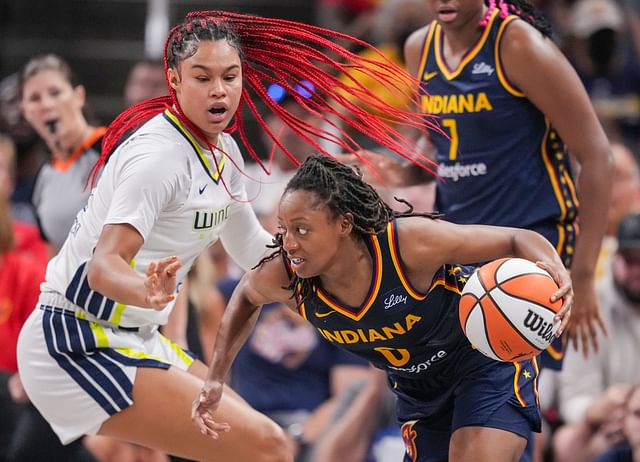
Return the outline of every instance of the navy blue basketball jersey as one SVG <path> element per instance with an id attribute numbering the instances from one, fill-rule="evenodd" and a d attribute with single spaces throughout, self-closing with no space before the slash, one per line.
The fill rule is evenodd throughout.
<path id="1" fill-rule="evenodd" d="M 449 363 L 462 351 L 471 350 L 471 346 L 462 331 L 459 323 L 457 306 L 462 288 L 474 268 L 469 267 L 446 265 L 438 270 L 427 291 L 413 287 L 405 275 L 396 237 L 398 223 L 394 220 L 388 224 L 386 231 L 370 237 L 368 244 L 374 261 L 374 272 L 368 295 L 364 303 L 357 307 L 346 306 L 319 287 L 300 304 L 300 313 L 315 326 L 322 337 L 333 344 L 343 347 L 367 359 L 377 366 L 399 376 L 414 378 L 441 369 L 444 364 Z"/>
<path id="2" fill-rule="evenodd" d="M 501 64 L 499 50 L 501 38 L 509 24 L 519 18 L 515 16 L 500 17 L 496 8 L 476 44 L 464 55 L 456 69 L 449 68 L 444 57 L 442 28 L 434 21 L 430 25 L 423 48 L 419 70 L 422 111 L 439 117 L 440 126 L 445 134 L 433 133 L 432 139 L 437 151 L 438 173 L 442 177 L 437 186 L 436 209 L 444 213 L 447 220 L 457 223 L 498 225 L 532 229 L 546 236 L 556 247 L 566 265 L 570 264 L 575 238 L 575 222 L 578 204 L 568 155 L 563 142 L 543 114 L 516 88 L 508 81 Z"/>

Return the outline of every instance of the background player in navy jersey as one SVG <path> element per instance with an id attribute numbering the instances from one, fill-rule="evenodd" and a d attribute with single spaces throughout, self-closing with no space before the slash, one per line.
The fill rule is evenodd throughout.
<path id="1" fill-rule="evenodd" d="M 536 387 L 537 362 L 504 363 L 488 359 L 472 347 L 459 326 L 457 307 L 461 289 L 474 268 L 447 262 L 474 262 L 512 255 L 536 261 L 551 273 L 560 288 L 551 299 L 564 298 L 561 330 L 565 327 L 573 297 L 570 278 L 554 248 L 540 234 L 527 230 L 476 225 L 457 225 L 436 219 L 432 214 L 395 213 L 352 168 L 327 157 L 313 155 L 305 161 L 288 184 L 280 202 L 278 217 L 280 230 L 275 240 L 277 250 L 244 276 L 230 300 L 219 331 L 208 376 L 199 397 L 194 402 L 193 418 L 204 433 L 217 438 L 219 421 L 214 416 L 223 394 L 224 381 L 232 362 L 253 327 L 263 304 L 275 301 L 284 303 L 310 321 L 325 340 L 365 358 L 387 372 L 389 384 L 398 397 L 398 411 L 407 450 L 405 461 L 517 461 L 523 451 L 529 431 L 541 429 Z"/>
<path id="2" fill-rule="evenodd" d="M 596 263 L 605 228 L 612 170 L 610 147 L 585 90 L 573 68 L 551 40 L 549 25 L 532 5 L 522 0 L 426 0 L 435 21 L 411 34 L 405 45 L 405 57 L 409 71 L 420 79 L 423 92 L 421 110 L 439 116 L 441 126 L 446 135 L 430 132 L 440 177 L 436 189 L 436 210 L 445 214 L 445 218 L 456 223 L 483 224 L 520 227 L 540 232 L 555 246 L 565 265 L 571 267 L 576 299 L 568 331 L 576 346 L 579 342 L 584 353 L 596 346 L 596 330 L 604 327 L 599 313 L 594 284 Z M 389 182 L 405 183 L 419 178 L 413 166 L 400 166 L 392 159 L 371 156 Z M 562 347 L 558 341 L 543 357 L 543 365 L 557 369 L 561 367 Z M 579 165 L 579 182 L 575 185 L 569 152 Z"/>

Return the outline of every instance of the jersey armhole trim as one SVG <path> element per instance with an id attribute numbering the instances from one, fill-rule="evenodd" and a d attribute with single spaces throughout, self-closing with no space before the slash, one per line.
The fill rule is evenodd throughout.
<path id="1" fill-rule="evenodd" d="M 523 92 L 513 85 L 508 79 L 502 64 L 500 51 L 503 35 L 508 26 L 515 20 L 520 19 L 518 16 L 510 15 L 501 24 L 497 34 L 494 52 L 494 57 L 496 65 L 497 76 L 502 86 L 507 92 L 516 97 L 520 97 L 521 98 L 527 96 Z"/>
<path id="2" fill-rule="evenodd" d="M 418 80 L 422 80 L 424 76 L 424 73 L 427 63 L 429 52 L 433 38 L 434 32 L 436 28 L 436 21 L 432 21 L 427 32 L 423 45 L 421 53 L 420 63 L 417 71 L 417 76 Z"/>

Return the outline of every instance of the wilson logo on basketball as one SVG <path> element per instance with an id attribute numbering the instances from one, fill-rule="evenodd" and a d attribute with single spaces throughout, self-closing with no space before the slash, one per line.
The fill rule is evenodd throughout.
<path id="1" fill-rule="evenodd" d="M 546 342 L 551 342 L 555 336 L 553 331 L 554 329 L 554 325 L 550 323 L 544 321 L 543 318 L 531 310 L 529 309 L 526 317 L 524 321 L 524 326 L 528 328 L 531 331 L 535 333 Z"/>

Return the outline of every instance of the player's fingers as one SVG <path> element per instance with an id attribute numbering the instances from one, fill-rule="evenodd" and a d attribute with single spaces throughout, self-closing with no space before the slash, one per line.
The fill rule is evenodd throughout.
<path id="1" fill-rule="evenodd" d="M 568 330 L 569 340 L 573 348 L 573 349 L 578 350 L 578 344 L 577 335 L 575 327 L 575 320 L 574 323 L 570 323 L 568 327 Z"/>
<path id="2" fill-rule="evenodd" d="M 590 339 L 588 333 L 588 329 L 583 325 L 581 325 L 580 328 L 581 341 L 582 349 L 582 353 L 585 358 L 588 356 L 589 350 L 589 343 Z"/>
<path id="3" fill-rule="evenodd" d="M 608 330 L 604 322 L 599 313 L 598 313 L 596 317 L 596 320 L 605 337 L 608 337 Z"/>
<path id="4" fill-rule="evenodd" d="M 165 270 L 165 273 L 170 277 L 172 277 L 176 275 L 176 273 L 182 265 L 180 261 L 175 261 L 169 265 Z"/>
<path id="5" fill-rule="evenodd" d="M 570 321 L 571 317 L 571 311 L 570 306 L 567 307 L 562 309 L 561 312 L 562 314 L 560 319 L 562 319 L 560 326 L 558 330 L 558 336 L 561 336 L 567 327 Z M 559 319 L 557 315 L 555 320 Z"/>
<path id="6" fill-rule="evenodd" d="M 591 322 L 590 327 L 591 345 L 592 345 L 594 353 L 597 353 L 599 350 L 599 345 L 598 338 L 595 326 Z"/>
<path id="7" fill-rule="evenodd" d="M 155 261 L 151 261 L 148 266 L 147 269 L 147 276 L 150 276 L 156 272 L 157 264 Z"/>
<path id="8" fill-rule="evenodd" d="M 209 436 L 215 439 L 219 439 L 220 433 L 225 432 L 229 432 L 230 428 L 229 424 L 214 421 L 211 417 L 203 416 L 202 419 L 205 431 L 204 433 Z"/>
<path id="9" fill-rule="evenodd" d="M 562 320 L 565 327 L 568 323 L 570 316 L 570 311 L 573 305 L 574 296 L 570 288 L 565 286 L 554 293 L 551 297 L 551 301 L 554 302 L 562 298 L 563 299 L 563 303 L 561 308 L 554 318 L 555 321 Z"/>
<path id="10" fill-rule="evenodd" d="M 147 278 L 145 282 L 145 286 L 150 290 L 156 290 L 156 286 L 158 281 L 158 277 L 157 273 L 152 273 L 147 276 Z"/>
<path id="11" fill-rule="evenodd" d="M 588 326 L 591 345 L 593 348 L 593 352 L 597 352 L 599 348 L 597 331 L 598 319 L 599 316 L 596 315 L 589 320 Z"/>
<path id="12" fill-rule="evenodd" d="M 162 273 L 172 264 L 177 261 L 177 256 L 172 256 L 162 260 L 158 263 L 157 271 L 158 273 Z"/>

